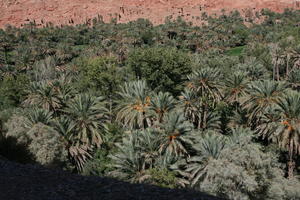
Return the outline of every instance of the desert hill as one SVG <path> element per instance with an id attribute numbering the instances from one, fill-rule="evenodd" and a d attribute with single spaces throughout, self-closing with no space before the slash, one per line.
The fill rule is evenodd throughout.
<path id="1" fill-rule="evenodd" d="M 155 24 L 163 23 L 166 17 L 169 16 L 176 18 L 180 16 L 186 20 L 191 21 L 197 24 L 200 19 L 194 16 L 201 16 L 201 13 L 206 12 L 210 14 L 216 13 L 220 13 L 223 8 L 227 11 L 238 10 L 242 13 L 254 13 L 266 7 L 272 11 L 281 12 L 286 8 L 300 8 L 300 0 L 0 0 L 0 27 L 4 27 L 7 23 L 16 26 L 20 26 L 30 21 L 34 21 L 38 24 L 42 25 L 47 22 L 51 22 L 56 25 L 65 24 L 76 24 L 85 22 L 99 15 L 103 16 L 104 21 L 109 21 L 113 16 L 120 22 L 126 22 L 142 18 L 146 18 L 151 20 Z"/>

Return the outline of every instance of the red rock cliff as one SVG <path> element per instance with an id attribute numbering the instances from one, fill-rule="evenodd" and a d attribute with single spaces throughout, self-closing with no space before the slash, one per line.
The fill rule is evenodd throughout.
<path id="1" fill-rule="evenodd" d="M 192 16 L 200 16 L 202 12 L 213 13 L 217 13 L 224 9 L 228 11 L 237 9 L 243 12 L 250 10 L 253 12 L 260 10 L 263 8 L 268 8 L 274 11 L 280 12 L 287 8 L 300 8 L 300 0 L 0 0 L 0 27 L 4 27 L 7 24 L 18 26 L 20 26 L 25 23 L 35 20 L 38 25 L 47 22 L 51 22 L 56 25 L 61 24 L 69 24 L 70 22 L 81 23 L 98 15 L 102 15 L 105 21 L 109 21 L 113 17 L 117 17 L 119 22 L 126 22 L 140 18 L 148 18 L 155 24 L 163 23 L 167 16 L 173 16 L 173 18 L 180 16 L 187 20 L 189 20 L 197 23 L 197 19 Z"/>

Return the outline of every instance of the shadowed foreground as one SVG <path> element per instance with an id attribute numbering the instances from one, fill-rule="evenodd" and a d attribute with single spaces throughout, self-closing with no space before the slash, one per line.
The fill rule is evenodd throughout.
<path id="1" fill-rule="evenodd" d="M 130 199 L 149 199 L 153 200 L 164 199 L 177 199 L 181 200 L 185 199 L 210 200 L 216 200 L 221 199 L 209 195 L 193 191 L 162 188 L 155 186 L 140 184 L 132 184 L 108 178 L 92 177 L 87 177 L 71 174 L 63 171 L 44 168 L 40 166 L 26 164 L 28 165 L 18 164 L 13 162 L 0 160 L 0 199 L 11 200 L 36 200 L 64 200 L 68 199 L 77 200 L 86 200 L 97 199 L 101 200 Z"/>

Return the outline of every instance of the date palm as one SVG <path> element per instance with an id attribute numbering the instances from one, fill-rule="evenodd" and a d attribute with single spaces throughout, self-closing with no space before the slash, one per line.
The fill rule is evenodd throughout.
<path id="1" fill-rule="evenodd" d="M 285 63 L 284 62 L 283 50 L 279 45 L 278 43 L 273 43 L 269 45 L 270 51 L 272 57 L 273 69 L 273 80 L 277 79 L 275 80 L 279 81 L 280 79 L 280 65 Z"/>
<path id="2" fill-rule="evenodd" d="M 76 134 L 75 131 L 74 127 L 75 127 L 74 123 L 67 117 L 63 116 L 59 118 L 55 120 L 54 119 L 53 125 L 54 129 L 63 136 L 65 143 L 65 147 L 68 152 L 70 159 L 75 165 L 77 171 L 82 171 L 86 162 L 88 161 L 88 159 L 92 158 L 91 153 L 90 153 L 92 149 L 91 147 L 85 144 L 83 144 L 79 141 L 73 139 L 73 135 Z"/>
<path id="3" fill-rule="evenodd" d="M 128 180 L 133 183 L 140 183 L 150 177 L 147 175 L 146 170 L 151 169 L 154 165 L 155 160 L 160 157 L 158 151 L 159 145 L 157 137 L 157 133 L 151 129 L 146 129 L 144 130 L 139 130 L 132 133 L 128 136 L 124 138 L 122 142 L 116 144 L 118 151 L 114 154 L 109 156 L 112 160 L 112 167 L 115 169 L 110 172 L 111 176 L 119 177 L 123 179 Z"/>
<path id="4" fill-rule="evenodd" d="M 150 126 L 151 124 L 148 116 L 151 103 L 150 92 L 149 88 L 147 86 L 145 81 L 133 81 L 125 84 L 121 89 L 119 93 L 121 98 L 118 107 L 118 111 L 116 120 L 121 122 L 126 127 L 131 129 L 134 128 L 145 128 Z"/>
<path id="5" fill-rule="evenodd" d="M 221 118 L 220 114 L 212 108 L 206 108 L 208 109 L 201 107 L 197 111 L 197 115 L 196 119 L 197 119 L 194 123 L 195 127 L 200 130 L 220 130 L 221 126 L 221 122 L 220 118 Z"/>
<path id="6" fill-rule="evenodd" d="M 188 77 L 188 83 L 187 87 L 191 89 L 192 91 L 196 92 L 197 95 L 203 98 L 209 99 L 215 101 L 219 101 L 222 97 L 220 81 L 221 76 L 220 71 L 214 68 L 204 67 L 200 69 L 195 71 L 190 75 Z"/>
<path id="7" fill-rule="evenodd" d="M 210 162 L 213 162 L 219 158 L 223 149 L 225 148 L 225 138 L 221 135 L 219 135 L 213 132 L 209 131 L 201 138 L 199 142 L 193 145 L 193 149 L 198 153 L 191 157 L 186 160 L 181 160 L 173 165 L 172 168 L 184 177 L 184 178 L 189 181 L 185 182 L 193 186 L 199 184 L 200 180 L 204 177 L 209 169 L 207 167 Z"/>
<path id="8" fill-rule="evenodd" d="M 179 98 L 179 106 L 183 111 L 185 117 L 192 122 L 195 122 L 197 117 L 197 113 L 199 100 L 195 92 L 194 92 L 188 88 L 185 88 L 180 97 Z"/>
<path id="9" fill-rule="evenodd" d="M 185 117 L 193 124 L 195 128 L 204 130 L 207 129 L 216 129 L 220 128 L 220 117 L 217 112 L 214 111 L 214 106 L 210 103 L 196 96 L 196 93 L 186 88 L 179 98 L 180 99 L 180 103 L 179 107 L 183 110 L 184 114 Z"/>
<path id="10" fill-rule="evenodd" d="M 27 91 L 27 96 L 23 104 L 27 106 L 37 106 L 50 111 L 55 111 L 60 108 L 61 104 L 58 94 L 54 89 L 51 81 L 42 81 L 40 82 L 32 82 L 29 87 Z"/>
<path id="11" fill-rule="evenodd" d="M 300 71 L 299 69 L 295 69 L 295 70 L 289 72 L 289 74 L 287 78 L 288 83 L 290 86 L 291 87 L 294 89 L 299 91 L 300 87 Z"/>
<path id="12" fill-rule="evenodd" d="M 152 99 L 151 100 L 150 110 L 153 112 L 154 112 L 155 120 L 162 124 L 163 120 L 163 119 L 166 114 L 175 108 L 176 102 L 172 95 L 170 93 L 166 93 L 160 92 L 158 94 L 154 95 Z"/>
<path id="13" fill-rule="evenodd" d="M 258 59 L 251 57 L 250 58 L 246 58 L 246 59 L 245 63 L 241 63 L 236 65 L 236 70 L 240 71 L 246 74 L 247 79 L 248 79 L 251 81 L 263 80 L 271 78 L 270 77 L 270 73 L 267 69 Z M 263 57 L 267 57 L 269 56 L 265 56 Z"/>
<path id="14" fill-rule="evenodd" d="M 188 136 L 191 132 L 193 128 L 192 124 L 189 123 L 184 116 L 184 114 L 180 112 L 176 111 L 174 111 L 165 116 L 164 122 L 161 126 L 161 130 L 162 134 L 160 140 L 161 144 L 160 145 L 160 152 L 165 153 L 169 153 L 174 155 L 177 156 L 184 154 L 188 154 L 188 150 L 186 149 L 186 145 L 191 143 L 191 141 L 189 137 Z"/>
<path id="15" fill-rule="evenodd" d="M 24 112 L 24 114 L 28 120 L 25 122 L 25 126 L 29 128 L 33 127 L 35 124 L 42 123 L 42 124 L 50 126 L 52 122 L 53 118 L 53 112 L 51 112 L 47 110 L 38 108 L 32 108 L 27 111 Z"/>
<path id="16" fill-rule="evenodd" d="M 278 126 L 271 136 L 272 138 L 276 140 L 281 147 L 288 150 L 288 177 L 292 179 L 295 167 L 295 161 L 296 155 L 300 155 L 300 93 L 293 91 L 289 91 L 286 96 L 283 97 L 278 103 L 278 111 L 280 112 L 281 120 L 278 124 Z"/>
<path id="17" fill-rule="evenodd" d="M 249 87 L 249 91 L 243 103 L 243 108 L 248 110 L 248 115 L 250 122 L 251 125 L 259 124 L 260 118 L 262 117 L 266 110 L 275 105 L 276 105 L 283 96 L 286 88 L 286 84 L 285 83 L 266 80 L 264 81 L 256 81 L 252 83 Z"/>
<path id="18" fill-rule="evenodd" d="M 102 142 L 102 133 L 103 125 L 107 119 L 107 110 L 105 107 L 105 103 L 101 97 L 94 97 L 90 95 L 86 94 L 76 95 L 69 103 L 64 111 L 70 119 L 72 123 L 72 127 L 73 131 L 69 138 L 70 140 L 77 141 L 82 144 L 90 146 L 97 146 L 99 147 Z"/>
<path id="19" fill-rule="evenodd" d="M 224 89 L 225 97 L 226 101 L 232 104 L 237 104 L 241 102 L 241 98 L 244 96 L 245 96 L 248 84 L 247 74 L 246 74 L 242 72 L 238 72 L 231 75 L 229 75 L 229 77 L 225 79 L 224 85 Z"/>

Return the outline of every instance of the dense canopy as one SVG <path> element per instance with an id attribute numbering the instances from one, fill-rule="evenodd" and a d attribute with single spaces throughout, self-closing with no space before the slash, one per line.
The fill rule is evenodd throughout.
<path id="1" fill-rule="evenodd" d="M 250 18 L 244 19 L 236 11 L 227 15 L 213 16 L 202 15 L 204 22 L 202 26 L 195 26 L 180 19 L 173 21 L 167 19 L 165 24 L 154 26 L 147 20 L 141 19 L 126 24 L 104 23 L 100 19 L 94 19 L 93 24 L 55 27 L 50 24 L 38 29 L 33 22 L 22 28 L 8 27 L 0 32 L 0 156 L 23 163 L 37 163 L 49 167 L 56 167 L 86 175 L 108 176 L 135 183 L 145 183 L 172 188 L 190 188 L 229 199 L 263 199 L 288 200 L 300 198 L 300 54 L 300 11 L 286 10 L 282 15 L 265 10 Z M 260 24 L 251 23 L 260 19 Z"/>

